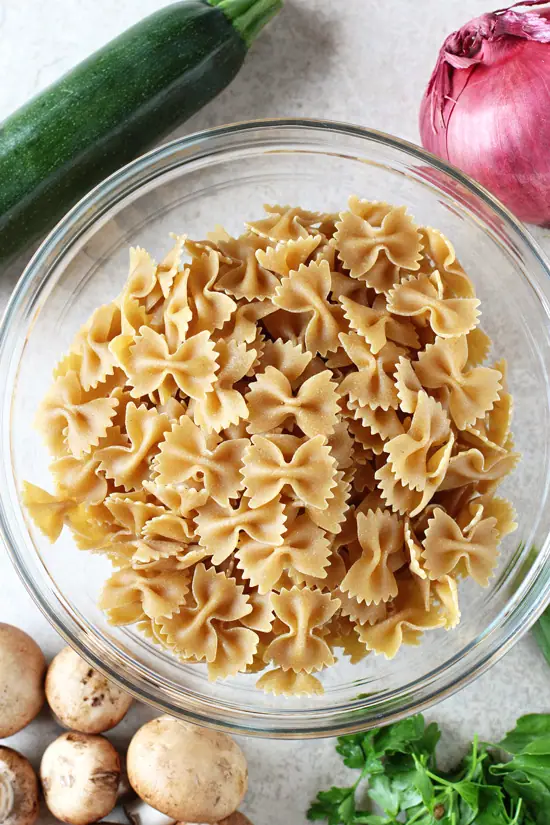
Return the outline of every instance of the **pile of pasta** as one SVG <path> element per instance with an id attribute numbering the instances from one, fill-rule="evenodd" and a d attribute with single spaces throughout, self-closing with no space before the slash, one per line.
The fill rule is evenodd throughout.
<path id="1" fill-rule="evenodd" d="M 67 524 L 78 547 L 107 557 L 115 569 L 102 590 L 100 605 L 113 625 L 136 624 L 140 631 L 187 663 L 207 663 L 210 680 L 263 670 L 257 686 L 275 694 L 312 694 L 323 691 L 316 674 L 346 655 L 355 663 L 372 651 L 393 658 L 402 644 L 417 645 L 424 631 L 455 628 L 460 618 L 457 581 L 468 575 L 485 587 L 496 565 L 499 541 L 516 527 L 511 503 L 495 495 L 495 488 L 517 463 L 510 431 L 512 404 L 503 360 L 484 367 L 492 343 L 479 326 L 479 300 L 449 241 L 436 229 L 417 226 L 405 208 L 351 197 L 345 212 L 322 214 L 288 206 L 271 206 L 236 239 L 220 228 L 198 243 L 181 235 L 160 265 L 143 248 L 130 249 L 130 274 L 118 299 L 96 310 L 54 372 L 54 383 L 39 409 L 37 423 L 54 458 L 51 465 L 55 494 L 26 483 L 23 500 L 39 528 L 54 542 Z"/>

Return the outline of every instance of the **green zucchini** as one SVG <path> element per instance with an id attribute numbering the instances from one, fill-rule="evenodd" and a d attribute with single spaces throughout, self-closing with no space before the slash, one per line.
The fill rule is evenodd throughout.
<path id="1" fill-rule="evenodd" d="M 264 25 L 280 8 L 283 0 L 183 0 L 154 13 L 112 41 L 0 124 L 0 260 L 4 260 L 46 232 L 82 196 L 105 177 L 140 154 L 215 97 L 235 76 L 242 64 L 249 45 Z"/>

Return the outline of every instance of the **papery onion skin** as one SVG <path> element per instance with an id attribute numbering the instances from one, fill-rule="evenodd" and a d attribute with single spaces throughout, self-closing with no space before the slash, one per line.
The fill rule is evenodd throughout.
<path id="1" fill-rule="evenodd" d="M 420 113 L 420 130 L 423 147 L 457 166 L 478 181 L 501 200 L 517 216 L 527 222 L 550 226 L 550 9 L 522 13 L 510 10 L 484 15 L 471 21 L 446 39 L 422 102 Z"/>

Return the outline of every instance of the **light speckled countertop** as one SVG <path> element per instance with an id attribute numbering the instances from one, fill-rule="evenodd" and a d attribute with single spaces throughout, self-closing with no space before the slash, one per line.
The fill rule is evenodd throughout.
<path id="1" fill-rule="evenodd" d="M 417 105 L 443 37 L 467 19 L 488 10 L 487 0 L 398 0 L 392 3 L 375 0 L 289 0 L 284 12 L 254 46 L 239 77 L 228 90 L 185 125 L 180 134 L 241 119 L 277 116 L 309 116 L 356 122 L 417 141 Z M 0 0 L 0 119 L 131 23 L 165 4 L 161 0 L 25 0 Z M 443 724 L 448 748 L 457 754 L 476 729 L 484 739 L 498 737 L 524 712 L 550 711 L 550 673 L 530 636 L 525 638 L 492 669 L 467 688 L 428 712 Z M 345 781 L 346 769 L 341 768 L 331 740 L 292 742 L 240 739 L 250 764 L 250 790 L 243 808 L 255 825 L 303 825 L 307 803 L 318 789 Z M 0 621 L 10 622 L 27 630 L 51 658 L 62 643 L 26 594 L 9 562 L 0 549 Z M 36 766 L 44 748 L 60 731 L 44 711 L 36 723 L 8 742 L 26 754 Z M 134 706 L 122 724 L 109 737 L 122 748 L 138 725 L 154 714 L 146 708 Z M 11 285 L 21 270 L 21 262 L 1 278 L 0 307 L 5 305 Z M 550 234 L 538 230 L 537 236 L 550 253 Z"/>

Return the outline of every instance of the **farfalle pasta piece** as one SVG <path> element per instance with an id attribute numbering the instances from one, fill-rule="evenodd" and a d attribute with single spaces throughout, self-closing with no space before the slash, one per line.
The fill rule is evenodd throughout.
<path id="1" fill-rule="evenodd" d="M 344 296 L 339 299 L 344 311 L 344 317 L 349 323 L 351 329 L 365 339 L 374 355 L 381 351 L 388 341 L 416 349 L 420 346 L 418 335 L 411 321 L 393 317 L 387 310 L 384 296 L 378 296 L 371 308 Z"/>
<path id="2" fill-rule="evenodd" d="M 425 491 L 417 491 L 412 489 L 397 478 L 390 464 L 386 463 L 377 470 L 374 474 L 377 485 L 376 491 L 380 496 L 384 506 L 390 508 L 395 513 L 402 515 L 411 512 L 417 512 L 421 509 L 421 505 Z"/>
<path id="3" fill-rule="evenodd" d="M 454 628 L 459 624 L 461 616 L 458 594 L 458 585 L 456 579 L 451 576 L 444 576 L 444 577 L 432 583 L 433 597 L 439 605 L 440 613 L 444 622 L 443 626 L 446 630 L 450 630 Z"/>
<path id="4" fill-rule="evenodd" d="M 341 616 L 351 619 L 355 623 L 360 625 L 367 624 L 372 625 L 382 620 L 386 617 L 388 610 L 388 604 L 382 600 L 378 604 L 372 603 L 368 604 L 353 597 L 348 593 L 337 587 L 332 591 L 334 596 L 341 602 L 340 611 Z"/>
<path id="5" fill-rule="evenodd" d="M 116 358 L 109 347 L 110 342 L 116 337 L 122 333 L 120 308 L 115 302 L 100 307 L 94 312 L 89 320 L 82 328 L 77 336 L 74 347 L 80 356 L 79 373 L 80 382 L 84 390 L 94 389 L 109 376 L 113 374 L 117 363 Z"/>
<path id="6" fill-rule="evenodd" d="M 330 544 L 323 530 L 315 526 L 305 514 L 297 517 L 277 543 L 262 543 L 256 540 L 241 541 L 236 553 L 239 560 L 239 567 L 243 572 L 243 577 L 249 581 L 252 587 L 257 587 L 261 594 L 268 594 L 278 581 L 285 570 L 319 578 L 325 577 L 331 551 Z"/>
<path id="7" fill-rule="evenodd" d="M 213 449 L 208 448 L 205 434 L 188 416 L 184 416 L 171 428 L 160 447 L 159 454 L 155 460 L 154 468 L 158 475 L 156 480 L 163 485 L 182 484 L 192 480 L 202 480 L 209 495 L 220 505 L 227 506 L 230 498 L 236 498 L 242 486 L 242 480 L 240 472 L 244 452 L 249 444 L 248 438 L 223 442 Z"/>
<path id="8" fill-rule="evenodd" d="M 362 278 L 378 292 L 387 291 L 399 278 L 399 267 L 412 271 L 418 270 L 422 246 L 419 232 L 411 217 L 407 213 L 405 207 L 391 207 L 386 204 L 375 203 L 352 197 L 349 202 L 350 211 L 342 213 L 336 225 L 335 241 L 339 251 L 338 256 L 353 278 Z M 371 281 L 370 272 L 379 260 L 379 255 L 383 262 L 388 262 L 394 269 L 391 276 L 387 275 L 385 283 Z"/>
<path id="9" fill-rule="evenodd" d="M 404 280 L 388 293 L 388 309 L 391 313 L 407 317 L 422 317 L 427 318 L 434 333 L 443 338 L 450 338 L 466 335 L 477 325 L 480 312 L 478 308 L 480 301 L 475 298 L 444 298 L 442 292 L 432 276 L 421 274 L 416 277 L 412 276 Z"/>
<path id="10" fill-rule="evenodd" d="M 252 591 L 248 593 L 248 601 L 252 607 L 252 611 L 245 616 L 241 618 L 240 623 L 251 629 L 264 634 L 271 633 L 273 626 L 275 617 L 269 594 L 261 594 L 256 591 Z"/>
<path id="11" fill-rule="evenodd" d="M 311 352 L 326 356 L 327 352 L 338 350 L 339 342 L 338 335 L 346 329 L 341 308 L 327 300 L 331 289 L 331 272 L 327 261 L 313 262 L 308 265 L 303 265 L 282 279 L 272 302 L 287 312 L 305 314 L 309 316 L 304 335 L 305 346 Z"/>
<path id="12" fill-rule="evenodd" d="M 486 494 L 472 500 L 470 504 L 470 512 L 480 509 L 482 513 L 483 518 L 496 518 L 495 528 L 499 535 L 499 539 L 513 532 L 517 529 L 518 525 L 516 521 L 516 512 L 511 502 L 503 498 Z"/>
<path id="13" fill-rule="evenodd" d="M 130 347 L 122 352 L 117 352 L 118 361 L 128 377 L 128 381 L 132 388 L 130 394 L 135 398 L 141 398 L 158 390 L 162 404 L 179 389 L 193 399 L 202 401 L 211 390 L 216 378 L 217 366 L 217 354 L 208 332 L 204 331 L 188 338 L 177 349 L 174 353 L 170 353 L 166 338 L 149 327 L 141 327 L 139 333 Z"/>
<path id="14" fill-rule="evenodd" d="M 374 455 L 380 455 L 383 451 L 385 441 L 379 433 L 375 433 L 359 418 L 348 421 L 348 428 L 355 441 L 355 448 L 359 445 L 364 453 L 369 451 Z M 398 418 L 399 426 L 398 433 L 404 431 L 401 423 Z"/>
<path id="15" fill-rule="evenodd" d="M 192 590 L 183 606 L 167 620 L 162 622 L 162 630 L 170 647 L 175 648 L 187 658 L 192 657 L 213 664 L 218 657 L 218 665 L 215 669 L 217 676 L 221 676 L 220 670 L 222 657 L 225 667 L 230 667 L 227 657 L 230 648 L 233 657 L 234 673 L 250 662 L 258 642 L 258 636 L 252 630 L 241 627 L 234 627 L 233 624 L 252 612 L 252 607 L 241 586 L 223 573 L 218 573 L 212 568 L 208 569 L 201 563 L 194 568 Z"/>
<path id="16" fill-rule="evenodd" d="M 77 508 L 77 503 L 73 498 L 68 498 L 63 495 L 59 496 L 53 495 L 39 487 L 24 481 L 22 492 L 22 500 L 31 518 L 42 534 L 52 543 L 58 539 L 69 514 Z"/>
<path id="17" fill-rule="evenodd" d="M 409 512 L 414 517 L 427 506 L 444 481 L 449 465 L 455 441 L 455 435 L 451 432 L 446 442 L 438 449 L 431 451 L 425 465 L 425 478 L 422 491 L 413 488 L 396 475 L 394 467 L 389 461 L 375 472 L 375 476 L 379 490 L 386 503 L 395 512 L 402 514 Z M 419 460 L 420 455 L 416 455 Z"/>
<path id="18" fill-rule="evenodd" d="M 215 350 L 218 357 L 217 361 L 219 369 L 216 376 L 216 381 L 212 388 L 200 402 L 194 402 L 190 407 L 195 422 L 204 430 L 219 432 L 242 419 L 248 419 L 248 409 L 243 393 L 233 387 L 246 376 L 256 359 L 256 349 L 247 349 L 246 344 L 233 341 L 226 342 L 221 339 L 215 343 Z"/>
<path id="19" fill-rule="evenodd" d="M 224 262 L 220 268 L 220 274 L 216 283 L 217 288 L 225 291 L 237 299 L 256 300 L 264 300 L 271 297 L 279 283 L 279 279 L 270 269 L 262 264 L 260 256 L 268 247 L 269 240 L 253 233 L 243 235 L 238 238 L 230 238 L 218 241 L 218 246 L 225 257 L 229 258 L 229 262 Z"/>
<path id="20" fill-rule="evenodd" d="M 426 611 L 424 596 L 421 588 L 414 579 L 407 579 L 399 582 L 399 592 L 396 598 L 391 604 L 391 609 L 385 619 L 373 625 L 358 626 L 358 634 L 361 641 L 371 650 L 378 654 L 382 654 L 388 659 L 394 658 L 402 644 L 411 645 L 419 645 L 422 633 L 426 630 L 439 628 L 444 626 L 446 619 L 441 616 L 438 606 L 432 603 Z"/>
<path id="21" fill-rule="evenodd" d="M 272 205 L 263 205 L 268 217 L 252 222 L 247 222 L 246 226 L 254 233 L 274 241 L 283 241 L 296 240 L 300 238 L 307 238 L 309 234 L 317 234 L 311 231 L 312 226 L 321 222 L 324 217 L 318 213 L 309 212 L 298 207 Z"/>
<path id="22" fill-rule="evenodd" d="M 422 391 L 418 397 L 418 402 L 408 431 L 388 441 L 384 449 L 388 456 L 388 460 L 395 477 L 414 490 L 424 491 L 431 474 L 436 472 L 447 454 L 448 445 L 454 438 L 448 417 L 441 405 Z"/>
<path id="23" fill-rule="evenodd" d="M 194 257 L 190 266 L 187 281 L 187 298 L 192 314 L 187 333 L 188 339 L 204 331 L 209 333 L 213 330 L 221 329 L 229 320 L 237 308 L 235 301 L 230 297 L 222 292 L 214 291 L 214 286 L 219 276 L 220 266 L 220 257 L 218 251 L 206 248 L 199 257 Z"/>
<path id="24" fill-rule="evenodd" d="M 502 374 L 499 370 L 486 367 L 474 367 L 467 370 L 468 348 L 466 338 L 462 337 L 448 339 L 438 338 L 435 343 L 419 354 L 418 361 L 414 366 L 415 372 L 424 387 L 434 390 L 445 388 L 449 390 L 448 401 L 449 411 L 458 429 L 463 430 L 472 425 L 492 408 L 497 400 L 501 389 Z"/>
<path id="25" fill-rule="evenodd" d="M 494 452 L 485 454 L 475 447 L 461 452 L 451 457 L 446 475 L 440 487 L 441 491 L 450 490 L 467 485 L 476 481 L 480 492 L 486 492 L 495 482 L 499 482 L 514 469 L 520 457 L 518 453 Z"/>
<path id="26" fill-rule="evenodd" d="M 479 327 L 475 327 L 466 335 L 466 339 L 468 350 L 467 367 L 477 366 L 483 363 L 489 354 L 492 344 L 491 340 L 487 334 Z"/>
<path id="27" fill-rule="evenodd" d="M 368 405 L 360 405 L 358 401 L 353 401 L 348 399 L 348 407 L 353 414 L 356 420 L 360 421 L 362 426 L 367 429 L 375 436 L 379 436 L 384 442 L 404 432 L 404 427 L 395 409 L 391 408 L 384 410 L 381 408 L 373 408 Z"/>
<path id="28" fill-rule="evenodd" d="M 359 281 L 349 277 L 349 275 L 333 270 L 336 263 L 328 262 L 331 269 L 331 295 L 333 300 L 340 301 L 345 297 L 365 306 L 371 306 L 373 300 L 377 293 L 366 285 L 364 281 Z M 324 261 L 324 258 L 319 259 Z"/>
<path id="29" fill-rule="evenodd" d="M 123 291 L 123 296 L 133 299 L 142 304 L 148 310 L 155 306 L 162 297 L 162 290 L 157 277 L 157 264 L 148 252 L 142 247 L 130 248 L 129 257 L 129 275 Z"/>
<path id="30" fill-rule="evenodd" d="M 275 696 L 311 696 L 324 694 L 324 689 L 321 682 L 316 677 L 311 674 L 302 672 L 297 672 L 290 670 L 286 671 L 279 667 L 272 670 L 268 671 L 260 677 L 256 683 L 257 688 Z"/>
<path id="31" fill-rule="evenodd" d="M 309 321 L 309 317 L 307 313 L 290 313 L 285 310 L 278 309 L 276 305 L 270 302 L 271 306 L 275 311 L 266 318 L 263 324 L 269 336 L 273 339 L 281 339 L 289 341 L 295 346 L 302 348 L 305 346 L 305 335 Z"/>
<path id="32" fill-rule="evenodd" d="M 301 265 L 306 263 L 315 250 L 319 247 L 322 240 L 322 235 L 309 235 L 305 237 L 294 240 L 282 241 L 273 246 L 263 249 L 258 249 L 256 257 L 260 265 L 281 277 L 288 276 L 290 272 L 298 269 Z"/>
<path id="33" fill-rule="evenodd" d="M 42 434 L 51 452 L 57 456 L 65 454 L 67 450 L 75 457 L 79 458 L 93 449 L 106 434 L 115 415 L 118 399 L 110 397 L 104 398 L 91 395 L 84 390 L 76 372 L 71 370 L 56 379 L 40 406 L 36 419 L 36 425 Z"/>
<path id="34" fill-rule="evenodd" d="M 329 629 L 325 639 L 331 648 L 339 648 L 343 651 L 344 655 L 348 656 L 352 664 L 356 664 L 364 660 L 370 653 L 364 644 L 360 641 L 356 625 L 351 619 L 338 613 L 334 617 L 329 624 Z"/>
<path id="35" fill-rule="evenodd" d="M 460 298 L 475 298 L 475 290 L 472 283 L 456 259 L 456 253 L 452 244 L 440 231 L 430 227 L 421 227 L 420 232 L 423 248 L 424 258 L 421 263 L 420 272 L 429 274 L 435 269 L 439 273 L 444 289 L 444 297 L 452 296 Z"/>
<path id="36" fill-rule="evenodd" d="M 424 549 L 417 536 L 409 515 L 404 518 L 404 536 L 405 544 L 409 557 L 409 571 L 415 576 L 421 579 L 427 579 L 427 573 L 424 567 L 422 555 Z"/>
<path id="37" fill-rule="evenodd" d="M 52 375 L 54 380 L 65 375 L 71 371 L 79 373 L 82 361 L 82 357 L 80 353 L 71 348 L 67 354 L 57 363 L 53 370 Z M 78 332 L 75 340 L 78 341 Z"/>
<path id="38" fill-rule="evenodd" d="M 370 510 L 367 514 L 359 513 L 357 517 L 358 539 L 361 551 L 360 557 L 351 565 L 339 588 L 357 601 L 369 604 L 377 604 L 388 601 L 397 595 L 398 588 L 394 573 L 404 564 L 404 542 L 403 523 L 396 515 L 386 511 L 378 510 L 374 511 Z"/>
<path id="39" fill-rule="evenodd" d="M 170 429 L 170 421 L 166 415 L 159 415 L 155 409 L 150 410 L 143 406 L 137 407 L 133 402 L 126 407 L 126 435 L 120 437 L 120 443 L 104 447 L 94 453 L 100 462 L 100 470 L 119 487 L 129 490 L 137 489 L 149 475 L 151 459 L 158 453 L 159 444 Z"/>
<path id="40" fill-rule="evenodd" d="M 328 499 L 328 507 L 323 510 L 310 506 L 305 507 L 306 512 L 310 519 L 314 524 L 330 533 L 337 534 L 342 530 L 341 526 L 345 519 L 348 508 L 348 502 L 351 492 L 351 484 L 345 477 L 343 471 L 336 471 L 334 478 L 336 483 L 332 491 L 332 497 Z"/>
<path id="41" fill-rule="evenodd" d="M 276 616 L 290 629 L 271 642 L 264 655 L 264 661 L 273 663 L 284 670 L 302 671 L 309 673 L 320 670 L 334 663 L 334 657 L 329 647 L 322 637 L 322 630 L 338 609 L 341 603 L 329 594 L 314 589 L 293 587 L 272 595 L 272 603 Z"/>
<path id="42" fill-rule="evenodd" d="M 63 456 L 55 460 L 50 464 L 49 469 L 55 481 L 57 491 L 67 497 L 71 497 L 79 501 L 85 501 L 89 504 L 99 504 L 105 499 L 109 491 L 109 486 L 104 474 L 100 470 L 101 459 L 97 455 L 98 450 L 121 442 L 121 432 L 119 426 L 113 426 L 107 430 L 107 434 L 99 443 L 97 449 L 79 458 L 69 455 Z M 120 411 L 120 403 L 117 409 L 117 418 Z"/>
<path id="43" fill-rule="evenodd" d="M 196 488 L 185 484 L 169 485 L 164 485 L 160 484 L 156 481 L 149 481 L 147 480 L 142 483 L 146 491 L 169 509 L 184 517 L 188 517 L 192 514 L 197 512 L 199 508 L 205 505 L 209 497 L 207 490 L 203 488 Z"/>
<path id="44" fill-rule="evenodd" d="M 142 535 L 153 540 L 167 540 L 182 544 L 194 542 L 198 539 L 196 532 L 194 523 L 192 518 L 183 516 L 174 512 L 166 512 L 163 507 L 161 511 L 157 513 L 147 520 L 142 529 Z M 152 506 L 149 501 L 148 506 Z"/>
<path id="45" fill-rule="evenodd" d="M 258 330 L 257 326 L 259 322 L 277 311 L 277 307 L 272 304 L 271 301 L 257 301 L 250 303 L 247 302 L 239 304 L 230 319 L 224 324 L 219 333 L 219 337 L 226 341 L 234 340 L 238 343 L 245 342 L 243 343 L 252 344 L 256 338 Z"/>
<path id="46" fill-rule="evenodd" d="M 243 627 L 232 627 L 218 634 L 218 645 L 215 660 L 208 664 L 208 677 L 210 681 L 236 676 L 238 672 L 246 672 L 248 667 L 253 663 L 258 648 L 259 636 L 250 629 Z"/>
<path id="47" fill-rule="evenodd" d="M 368 406 L 374 409 L 380 409 L 385 411 L 391 408 L 396 409 L 398 405 L 397 391 L 393 377 L 397 362 L 403 350 L 390 343 L 386 344 L 375 356 L 365 340 L 359 335 L 355 333 L 350 334 L 340 334 L 339 338 L 347 354 L 358 370 L 347 374 L 340 384 L 339 391 L 341 395 L 348 395 L 351 402 L 355 402 L 360 406 Z"/>
<path id="48" fill-rule="evenodd" d="M 278 339 L 273 341 L 266 341 L 263 353 L 261 359 L 261 367 L 264 372 L 267 367 L 273 367 L 281 372 L 292 383 L 296 381 L 304 372 L 312 360 L 312 353 L 303 350 L 301 346 L 295 345 L 290 341 L 285 341 Z"/>
<path id="49" fill-rule="evenodd" d="M 190 271 L 187 267 L 175 276 L 172 287 L 166 301 L 164 312 L 164 327 L 166 339 L 169 347 L 173 353 L 185 341 L 193 315 L 188 299 L 188 282 Z"/>
<path id="50" fill-rule="evenodd" d="M 486 587 L 497 562 L 497 548 L 499 536 L 496 526 L 498 521 L 493 517 L 482 519 L 470 530 L 464 533 L 454 519 L 438 507 L 428 525 L 423 543 L 424 549 L 423 555 L 424 563 L 430 579 L 439 579 L 453 572 L 469 574 L 480 585 Z"/>
<path id="51" fill-rule="evenodd" d="M 498 396 L 491 409 L 486 412 L 484 416 L 473 424 L 471 432 L 477 434 L 488 442 L 499 447 L 506 448 L 509 440 L 513 413 L 513 396 L 508 392 L 507 379 L 507 362 L 503 359 L 495 363 L 493 369 L 501 374 L 501 387 Z"/>
<path id="52" fill-rule="evenodd" d="M 165 513 L 164 507 L 147 501 L 145 496 L 141 491 L 134 493 L 113 493 L 105 499 L 104 504 L 111 514 L 114 520 L 121 528 L 119 535 L 133 539 L 141 534 L 148 521 Z"/>
<path id="53" fill-rule="evenodd" d="M 353 455 L 354 439 L 350 433 L 347 420 L 340 419 L 335 426 L 333 432 L 328 438 L 328 445 L 339 469 L 344 470 L 351 468 L 354 462 Z"/>
<path id="54" fill-rule="evenodd" d="M 338 403 L 337 384 L 332 380 L 332 371 L 326 370 L 304 381 L 294 396 L 291 384 L 285 374 L 274 367 L 268 366 L 263 373 L 256 376 L 255 382 L 251 384 L 246 399 L 249 411 L 249 419 L 248 430 L 250 434 L 264 433 L 284 424 L 287 419 L 293 419 L 305 435 L 312 437 L 319 435 L 328 436 L 333 432 L 338 419 Z"/>
<path id="55" fill-rule="evenodd" d="M 169 562 L 179 571 L 188 570 L 207 557 L 207 551 L 196 543 L 190 543 L 189 533 L 192 532 L 181 517 L 171 514 L 154 518 L 146 525 L 143 538 L 136 540 L 133 544 L 134 548 L 130 562 L 131 566 L 137 570 L 146 569 L 156 569 L 160 563 Z"/>
<path id="56" fill-rule="evenodd" d="M 222 506 L 211 500 L 201 507 L 195 520 L 200 543 L 212 557 L 213 564 L 218 565 L 230 556 L 242 543 L 240 536 L 243 532 L 250 538 L 263 544 L 277 546 L 282 544 L 286 518 L 283 504 L 275 499 L 255 509 L 250 508 L 248 500 L 244 496 L 236 509 L 230 506 Z"/>
<path id="57" fill-rule="evenodd" d="M 168 298 L 177 274 L 182 270 L 182 259 L 187 239 L 186 235 L 171 234 L 174 244 L 163 260 L 157 267 L 156 276 L 164 298 Z"/>
<path id="58" fill-rule="evenodd" d="M 288 461 L 273 435 L 268 437 L 254 435 L 251 444 L 244 453 L 242 474 L 247 495 L 250 499 L 250 507 L 255 508 L 272 500 L 286 487 L 291 488 L 297 498 L 301 499 L 304 503 L 322 510 L 327 509 L 329 499 L 333 496 L 332 489 L 336 486 L 335 473 L 335 462 L 322 436 L 316 436 L 303 442 L 299 439 L 291 436 L 295 449 Z"/>
<path id="59" fill-rule="evenodd" d="M 422 389 L 422 385 L 414 369 L 413 364 L 410 360 L 404 357 L 400 357 L 395 370 L 394 377 L 400 408 L 404 413 L 411 414 L 415 412 L 418 400 L 418 395 Z"/>
<path id="60" fill-rule="evenodd" d="M 296 569 L 287 571 L 273 589 L 278 590 L 291 587 L 293 584 L 304 585 L 310 588 L 315 588 L 323 592 L 332 592 L 337 589 L 346 572 L 346 564 L 341 553 L 341 549 L 342 545 L 338 546 L 337 542 L 334 539 L 331 544 L 331 551 L 328 560 L 328 564 L 325 569 L 322 576 L 307 575 L 299 572 Z M 334 538 L 329 535 L 329 539 Z M 342 553 L 346 552 L 342 549 Z"/>
<path id="61" fill-rule="evenodd" d="M 140 619 L 144 615 L 156 621 L 172 615 L 185 601 L 189 592 L 189 577 L 187 573 L 175 570 L 172 566 L 166 566 L 156 570 L 136 570 L 129 567 L 113 573 L 103 587 L 98 604 L 105 611 L 112 624 L 130 624 Z M 120 615 L 119 611 L 127 609 L 126 614 Z"/>

